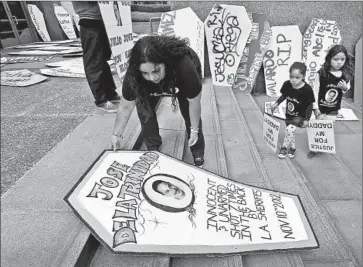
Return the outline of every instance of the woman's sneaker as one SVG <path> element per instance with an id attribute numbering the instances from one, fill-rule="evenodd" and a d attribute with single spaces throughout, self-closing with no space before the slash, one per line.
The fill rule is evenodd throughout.
<path id="1" fill-rule="evenodd" d="M 295 156 L 296 149 L 292 148 L 290 148 L 287 153 L 290 158 L 294 158 Z"/>
<path id="2" fill-rule="evenodd" d="M 200 167 L 198 168 L 203 168 L 204 163 L 204 159 L 203 157 L 201 158 L 195 158 L 194 161 L 195 166 Z"/>
<path id="3" fill-rule="evenodd" d="M 285 158 L 286 158 L 287 154 L 287 148 L 283 147 L 281 147 L 279 153 L 278 152 L 278 157 L 282 159 Z"/>
<path id="4" fill-rule="evenodd" d="M 106 112 L 112 113 L 116 113 L 118 109 L 118 106 L 111 103 L 112 102 L 106 101 L 108 102 L 105 102 L 99 105 L 97 105 L 97 108 Z"/>

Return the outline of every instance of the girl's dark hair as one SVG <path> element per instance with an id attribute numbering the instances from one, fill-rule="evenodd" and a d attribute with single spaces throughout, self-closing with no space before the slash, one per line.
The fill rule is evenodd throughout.
<path id="1" fill-rule="evenodd" d="M 201 77 L 201 67 L 200 63 L 198 64 L 199 59 L 193 56 L 190 49 L 187 44 L 187 40 L 172 36 L 159 35 L 155 35 L 151 36 L 145 36 L 137 41 L 131 51 L 129 60 L 128 61 L 129 80 L 131 89 L 143 105 L 149 110 L 151 110 L 149 98 L 146 88 L 143 84 L 145 81 L 139 69 L 141 63 L 151 62 L 155 64 L 165 63 L 165 69 L 164 88 L 171 88 L 173 111 L 176 111 L 176 88 L 175 90 L 176 81 L 175 60 L 184 57 L 185 55 L 189 55 L 197 67 L 197 70 Z"/>
<path id="2" fill-rule="evenodd" d="M 352 61 L 346 49 L 343 45 L 334 45 L 334 46 L 330 48 L 325 58 L 325 61 L 323 65 L 319 71 L 319 75 L 326 76 L 330 70 L 331 66 L 331 59 L 336 55 L 341 52 L 345 54 L 346 60 L 344 65 L 341 69 L 343 78 L 347 81 L 349 81 L 353 76 L 354 69 Z"/>
<path id="3" fill-rule="evenodd" d="M 306 65 L 304 63 L 300 62 L 295 62 L 291 65 L 290 69 L 290 73 L 291 73 L 293 69 L 297 69 L 300 70 L 300 73 L 305 76 L 307 69 Z"/>

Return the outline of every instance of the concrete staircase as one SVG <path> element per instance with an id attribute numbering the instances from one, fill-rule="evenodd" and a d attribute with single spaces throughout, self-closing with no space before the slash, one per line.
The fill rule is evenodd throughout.
<path id="1" fill-rule="evenodd" d="M 324 171 L 337 165 L 330 164 L 331 157 L 319 159 L 321 171 L 314 169 L 315 164 L 304 165 L 302 145 L 298 144 L 298 153 L 295 159 L 279 160 L 276 155 L 264 142 L 262 136 L 262 124 L 261 101 L 256 103 L 252 97 L 241 92 L 233 92 L 231 88 L 213 86 L 209 77 L 203 81 L 202 108 L 203 129 L 206 143 L 205 169 L 242 183 L 299 195 L 320 244 L 320 249 L 305 251 L 242 255 L 223 257 L 201 257 L 185 258 L 162 256 L 135 256 L 110 253 L 92 237 L 89 231 L 76 217 L 62 199 L 91 164 L 107 146 L 109 139 L 109 130 L 113 126 L 114 116 L 92 116 L 86 119 L 69 137 L 65 139 L 46 156 L 7 194 L 2 197 L 2 217 L 3 228 L 8 229 L 2 236 L 2 254 L 1 265 L 13 267 L 31 266 L 96 267 L 106 266 L 131 267 L 187 267 L 191 266 L 206 267 L 290 267 L 309 266 L 356 267 L 362 265 L 362 258 L 358 251 L 363 242 L 350 237 L 363 229 L 357 208 L 361 205 L 361 182 L 358 169 L 345 165 L 346 159 L 335 156 L 340 165 L 333 170 L 337 175 L 327 174 L 336 180 L 343 174 L 339 187 L 329 186 L 330 192 L 319 191 L 327 183 L 321 184 L 321 179 L 328 179 Z M 164 98 L 159 105 L 157 111 L 161 135 L 163 139 L 162 152 L 192 164 L 193 160 L 186 142 L 184 123 L 181 115 L 172 113 L 170 105 L 170 98 Z M 140 127 L 134 106 L 129 106 L 124 118 L 124 129 L 122 145 L 124 149 L 140 148 Z M 348 228 L 349 218 L 356 223 L 357 229 Z M 349 194 L 349 198 L 342 198 L 341 188 Z M 311 175 L 312 171 L 304 172 L 308 168 L 313 169 L 316 175 Z M 352 124 L 350 129 L 359 132 L 357 127 Z M 336 198 L 322 198 L 336 194 Z M 297 140 L 303 139 L 302 132 Z M 141 143 L 141 150 L 146 148 Z"/>

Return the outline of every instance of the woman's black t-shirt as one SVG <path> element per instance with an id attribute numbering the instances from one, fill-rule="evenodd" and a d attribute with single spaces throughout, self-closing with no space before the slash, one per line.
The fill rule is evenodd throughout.
<path id="1" fill-rule="evenodd" d="M 190 56 L 186 55 L 180 58 L 176 58 L 174 67 L 176 75 L 176 84 L 175 84 L 177 96 L 179 98 L 184 98 L 193 99 L 201 92 L 202 88 L 202 84 L 200 70 L 200 62 L 194 51 L 190 48 L 193 57 L 197 57 L 195 59 L 196 65 Z M 171 93 L 169 88 L 163 88 L 159 85 L 141 78 L 140 85 L 145 87 L 147 91 L 151 95 L 156 94 L 167 93 Z M 123 84 L 122 91 L 123 96 L 126 100 L 131 101 L 136 99 L 136 95 L 130 85 L 129 78 L 130 80 L 130 74 L 129 69 L 125 75 Z"/>
<path id="2" fill-rule="evenodd" d="M 304 118 L 309 105 L 315 102 L 314 94 L 312 89 L 310 85 L 306 83 L 302 88 L 297 89 L 293 88 L 290 81 L 285 81 L 280 91 L 282 95 L 286 98 L 286 118 L 288 119 L 296 117 L 302 117 Z"/>

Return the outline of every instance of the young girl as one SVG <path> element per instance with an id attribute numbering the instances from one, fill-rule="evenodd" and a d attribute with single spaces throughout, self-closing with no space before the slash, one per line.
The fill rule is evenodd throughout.
<path id="1" fill-rule="evenodd" d="M 314 92 L 316 100 L 313 107 L 314 108 L 317 119 L 327 119 L 335 121 L 341 106 L 342 97 L 350 88 L 350 81 L 353 75 L 353 65 L 344 46 L 340 45 L 335 45 L 327 53 L 324 64 L 318 72 L 314 85 Z M 317 152 L 310 151 L 306 157 L 311 158 L 315 156 Z"/>
<path id="2" fill-rule="evenodd" d="M 203 167 L 204 159 L 205 145 L 204 136 L 202 131 L 201 108 L 201 93 L 202 89 L 201 64 L 197 55 L 187 44 L 187 40 L 175 37 L 162 35 L 160 36 L 145 36 L 137 41 L 131 51 L 128 63 L 129 63 L 122 88 L 123 98 L 117 111 L 113 133 L 111 141 L 113 149 L 116 149 L 120 141 L 120 134 L 122 131 L 122 119 L 124 100 L 131 101 L 135 101 L 139 119 L 141 124 L 145 144 L 149 150 L 158 150 L 162 143 L 155 108 L 158 101 L 161 96 L 171 96 L 173 108 L 175 111 L 178 103 L 180 111 L 184 119 L 188 137 L 188 141 L 194 160 L 194 164 L 199 167 Z"/>
<path id="3" fill-rule="evenodd" d="M 272 114 L 279 104 L 286 99 L 286 127 L 284 140 L 278 155 L 279 158 L 286 158 L 286 154 L 292 159 L 295 155 L 296 148 L 295 145 L 295 131 L 297 126 L 303 128 L 307 126 L 310 119 L 313 107 L 313 103 L 315 102 L 314 93 L 310 85 L 305 82 L 304 80 L 307 68 L 305 64 L 300 62 L 294 62 L 290 68 L 290 79 L 284 83 L 280 91 L 282 96 L 271 106 L 271 110 Z"/>

